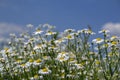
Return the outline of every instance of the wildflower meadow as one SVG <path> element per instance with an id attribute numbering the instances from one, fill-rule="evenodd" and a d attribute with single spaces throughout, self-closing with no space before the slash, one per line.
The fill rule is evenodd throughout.
<path id="1" fill-rule="evenodd" d="M 62 32 L 59 32 L 55 31 L 54 26 L 47 24 L 43 24 L 45 25 L 41 25 L 32 32 L 27 32 L 21 33 L 19 37 L 14 34 L 11 34 L 8 42 L 8 46 L 4 47 L 0 52 L 0 80 L 120 80 L 120 40 L 119 36 L 111 35 L 109 35 L 109 31 L 107 30 L 102 30 L 97 33 L 95 33 L 90 29 L 88 28 L 80 30 L 71 29 L 67 29 Z M 91 36 L 98 35 L 96 34 L 100 34 L 102 35 L 101 39 L 100 37 L 90 40 Z M 26 26 L 30 28 L 30 30 L 34 26 L 30 24 Z"/>

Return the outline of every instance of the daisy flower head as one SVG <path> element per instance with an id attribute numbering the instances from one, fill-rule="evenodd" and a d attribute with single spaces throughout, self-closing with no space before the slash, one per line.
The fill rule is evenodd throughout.
<path id="1" fill-rule="evenodd" d="M 21 59 L 19 59 L 15 61 L 15 64 L 19 64 L 23 62 Z"/>
<path id="2" fill-rule="evenodd" d="M 81 29 L 83 30 L 78 30 L 77 32 L 78 34 L 83 33 L 92 35 L 96 33 L 92 32 L 92 30 L 88 29 Z"/>
<path id="3" fill-rule="evenodd" d="M 77 62 L 78 61 L 74 58 L 69 58 L 68 62 L 71 64 L 73 64 Z"/>
<path id="4" fill-rule="evenodd" d="M 65 43 L 63 42 L 67 41 L 62 38 L 54 41 L 56 42 L 54 43 L 58 44 Z"/>
<path id="5" fill-rule="evenodd" d="M 49 56 L 43 56 L 43 60 L 50 60 L 52 58 Z"/>
<path id="6" fill-rule="evenodd" d="M 26 65 L 25 64 L 21 64 L 20 67 L 22 68 L 26 68 Z"/>
<path id="7" fill-rule="evenodd" d="M 111 31 L 107 30 L 103 29 L 104 30 L 99 31 L 99 33 L 105 33 L 106 34 L 110 32 Z"/>
<path id="8" fill-rule="evenodd" d="M 116 41 L 112 41 L 111 44 L 111 46 L 117 46 L 118 42 Z"/>
<path id="9" fill-rule="evenodd" d="M 29 59 L 29 60 L 26 64 L 27 67 L 29 67 L 33 64 L 34 60 L 33 59 Z"/>
<path id="10" fill-rule="evenodd" d="M 76 69 L 83 69 L 84 68 L 83 64 L 78 63 L 80 64 L 76 63 L 75 64 Z"/>
<path id="11" fill-rule="evenodd" d="M 119 39 L 118 38 L 118 36 L 112 36 L 110 39 L 111 41 Z"/>
<path id="12" fill-rule="evenodd" d="M 42 47 L 39 43 L 38 45 L 35 45 L 34 49 L 33 47 L 34 50 L 39 49 L 43 48 Z"/>
<path id="13" fill-rule="evenodd" d="M 65 51 L 58 53 L 58 56 L 65 56 L 69 54 L 68 52 L 63 52 Z"/>
<path id="14" fill-rule="evenodd" d="M 57 32 L 48 31 L 45 35 L 48 36 L 57 34 Z"/>
<path id="15" fill-rule="evenodd" d="M 69 58 L 69 56 L 65 55 L 63 55 L 59 54 L 56 59 L 58 61 L 63 62 L 68 60 Z"/>
<path id="16" fill-rule="evenodd" d="M 44 32 L 40 29 L 37 29 L 34 33 L 35 35 L 42 34 Z"/>
<path id="17" fill-rule="evenodd" d="M 92 42 L 96 44 L 99 44 L 103 42 L 104 40 L 105 39 L 97 38 L 95 39 L 93 39 Z"/>
<path id="18" fill-rule="evenodd" d="M 70 40 L 74 39 L 74 36 L 69 34 L 64 38 Z"/>
<path id="19" fill-rule="evenodd" d="M 86 29 L 79 30 L 76 32 L 81 33 L 87 33 L 88 29 L 84 28 Z"/>
<path id="20" fill-rule="evenodd" d="M 88 34 L 94 35 L 96 33 L 91 30 L 89 28 L 87 31 L 87 35 Z"/>
<path id="21" fill-rule="evenodd" d="M 66 33 L 68 33 L 66 32 L 70 33 L 75 31 L 75 29 L 67 29 L 63 31 Z"/>
<path id="22" fill-rule="evenodd" d="M 40 74 L 47 75 L 45 74 L 50 74 L 52 71 L 46 67 L 42 69 L 40 69 L 38 73 Z"/>
<path id="23" fill-rule="evenodd" d="M 34 50 L 39 49 L 45 48 L 46 46 L 46 44 L 37 44 L 36 46 L 35 44 Z"/>
<path id="24" fill-rule="evenodd" d="M 44 62 L 40 59 L 38 59 L 34 61 L 33 64 L 36 65 L 40 65 Z"/>
<path id="25" fill-rule="evenodd" d="M 100 61 L 99 60 L 95 60 L 95 64 L 98 65 L 100 64 Z"/>

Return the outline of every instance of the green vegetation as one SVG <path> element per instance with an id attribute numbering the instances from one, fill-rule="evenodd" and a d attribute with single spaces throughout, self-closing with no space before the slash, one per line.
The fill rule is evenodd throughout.
<path id="1" fill-rule="evenodd" d="M 109 36 L 109 31 L 107 30 L 103 30 L 98 33 L 103 34 L 103 40 L 102 38 L 98 38 L 94 39 L 90 42 L 89 37 L 90 39 L 90 36 L 96 34 L 89 29 L 84 29 L 76 31 L 73 29 L 67 29 L 63 32 L 55 32 L 53 26 L 46 24 L 46 25 L 39 26 L 33 34 L 27 33 L 23 33 L 19 38 L 13 34 L 11 36 L 11 40 L 8 47 L 6 47 L 0 51 L 0 80 L 120 80 L 120 56 L 119 37 L 115 36 Z"/>

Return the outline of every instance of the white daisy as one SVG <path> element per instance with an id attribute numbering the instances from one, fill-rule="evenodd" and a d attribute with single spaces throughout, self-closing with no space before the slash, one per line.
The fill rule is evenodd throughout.
<path id="1" fill-rule="evenodd" d="M 92 42 L 98 44 L 102 43 L 104 40 L 100 38 L 95 38 L 97 39 L 93 39 Z"/>
<path id="2" fill-rule="evenodd" d="M 44 33 L 43 32 L 43 31 L 39 29 L 37 30 L 35 30 L 37 31 L 33 33 L 36 35 Z"/>
<path id="3" fill-rule="evenodd" d="M 46 67 L 42 69 L 40 69 L 38 73 L 41 74 L 45 75 L 43 74 L 49 74 L 53 71 L 50 70 Z"/>

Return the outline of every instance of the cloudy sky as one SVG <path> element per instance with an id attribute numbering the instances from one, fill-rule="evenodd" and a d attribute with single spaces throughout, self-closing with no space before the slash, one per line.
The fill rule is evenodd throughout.
<path id="1" fill-rule="evenodd" d="M 104 28 L 110 30 L 112 34 L 120 34 L 120 0 L 0 0 L 0 38 L 4 36 L 6 34 L 13 32 L 21 32 L 23 27 L 25 27 L 25 25 L 30 23 L 36 26 L 40 24 L 44 24 L 47 23 L 56 26 L 57 30 L 63 31 L 64 29 L 69 28 L 80 29 L 87 28 L 87 25 L 89 25 L 92 27 L 93 31 L 97 32 L 101 29 Z"/>

